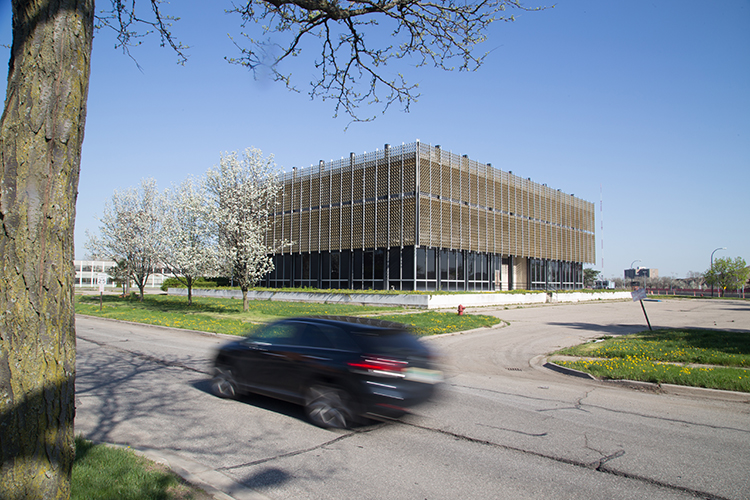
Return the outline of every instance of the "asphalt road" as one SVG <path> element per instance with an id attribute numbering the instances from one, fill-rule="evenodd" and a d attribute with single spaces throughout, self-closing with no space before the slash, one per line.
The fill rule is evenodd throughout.
<path id="1" fill-rule="evenodd" d="M 543 367 L 544 355 L 561 346 L 572 345 L 593 337 L 634 332 L 647 328 L 639 303 L 620 302 L 483 310 L 510 322 L 509 326 L 427 339 L 442 355 L 447 378 L 439 398 L 399 422 L 381 423 L 348 431 L 322 430 L 307 423 L 300 407 L 257 396 L 235 401 L 217 399 L 209 393 L 207 379 L 213 351 L 226 337 L 81 317 L 77 317 L 78 351 L 76 432 L 96 441 L 124 444 L 161 458 L 191 480 L 216 487 L 235 498 L 350 499 L 558 498 L 562 499 L 691 498 L 749 499 L 750 491 L 750 395 L 703 390 L 672 388 L 660 392 L 567 376 Z M 645 303 L 653 328 L 691 326 L 750 331 L 750 303 L 739 301 L 673 300 Z"/>

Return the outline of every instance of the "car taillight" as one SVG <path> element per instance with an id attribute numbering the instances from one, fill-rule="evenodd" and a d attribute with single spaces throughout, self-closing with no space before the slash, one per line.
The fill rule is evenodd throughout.
<path id="1" fill-rule="evenodd" d="M 405 376 L 404 370 L 408 367 L 408 362 L 373 356 L 363 356 L 360 360 L 349 362 L 348 366 L 355 371 L 384 376 L 401 377 Z"/>

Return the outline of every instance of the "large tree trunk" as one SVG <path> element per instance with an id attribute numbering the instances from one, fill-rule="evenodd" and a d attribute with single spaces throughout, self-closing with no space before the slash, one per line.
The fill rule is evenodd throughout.
<path id="1" fill-rule="evenodd" d="M 2 171 L 0 190 L 0 427 L 0 499 L 38 498 L 68 498 L 74 450 L 75 343 L 73 291 L 74 220 L 89 78 L 94 6 L 93 0 L 13 0 L 13 36 L 6 102 L 0 125 L 0 160 Z"/>

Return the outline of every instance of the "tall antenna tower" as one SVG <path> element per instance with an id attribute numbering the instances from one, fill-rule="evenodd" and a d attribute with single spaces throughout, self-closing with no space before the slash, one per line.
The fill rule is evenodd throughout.
<path id="1" fill-rule="evenodd" d="M 599 184 L 599 224 L 601 224 L 599 232 L 599 236 L 601 239 L 602 267 L 602 277 L 604 277 L 604 197 L 602 193 L 602 186 L 603 185 Z"/>
<path id="2" fill-rule="evenodd" d="M 603 277 L 605 276 L 604 267 L 604 241 L 603 237 L 604 233 L 603 214 L 603 202 L 602 185 L 600 182 L 600 233 L 601 255 L 601 276 Z"/>

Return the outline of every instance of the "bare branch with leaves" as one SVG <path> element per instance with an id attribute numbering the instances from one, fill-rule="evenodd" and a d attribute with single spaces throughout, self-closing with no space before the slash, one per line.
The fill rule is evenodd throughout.
<path id="1" fill-rule="evenodd" d="M 243 31 L 248 47 L 234 40 L 242 55 L 228 60 L 255 70 L 267 67 L 274 80 L 284 82 L 291 90 L 296 90 L 291 74 L 282 70 L 282 63 L 288 59 L 300 55 L 307 39 L 317 39 L 320 43 L 319 57 L 315 63 L 320 75 L 311 82 L 310 96 L 335 101 L 335 115 L 344 112 L 355 121 L 370 121 L 375 116 L 362 116 L 357 109 L 374 104 L 381 105 L 383 113 L 397 101 L 406 111 L 419 96 L 417 84 L 409 83 L 401 72 L 387 77 L 383 67 L 397 60 L 406 60 L 418 67 L 429 65 L 445 70 L 476 71 L 482 64 L 488 52 L 477 54 L 477 46 L 486 40 L 488 27 L 496 21 L 514 21 L 513 15 L 506 14 L 507 9 L 536 10 L 524 8 L 518 0 L 447 1 L 396 0 L 339 2 L 334 0 L 252 0 L 229 11 L 241 15 L 243 29 L 255 23 L 262 33 L 261 39 Z"/>
<path id="2" fill-rule="evenodd" d="M 161 0 L 149 0 L 149 15 L 142 17 L 136 13 L 136 6 L 145 3 L 134 0 L 111 0 L 110 9 L 99 11 L 95 17 L 95 28 L 100 29 L 105 28 L 113 30 L 116 35 L 117 41 L 115 48 L 120 48 L 132 59 L 137 62 L 130 52 L 131 47 L 139 46 L 144 38 L 155 33 L 160 37 L 162 47 L 170 47 L 178 57 L 178 64 L 184 64 L 187 59 L 186 51 L 189 47 L 176 40 L 171 31 L 173 22 L 179 21 L 179 17 L 168 15 L 163 11 L 162 6 L 165 2 Z"/>

